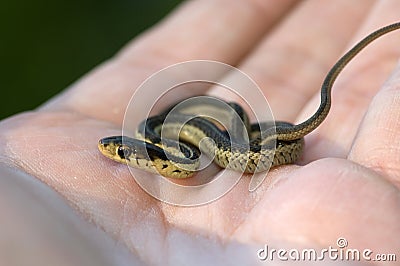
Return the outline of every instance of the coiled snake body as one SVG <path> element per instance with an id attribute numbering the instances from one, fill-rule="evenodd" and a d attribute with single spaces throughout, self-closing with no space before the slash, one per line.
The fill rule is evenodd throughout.
<path id="1" fill-rule="evenodd" d="M 387 33 L 400 28 L 400 21 L 379 29 L 365 37 L 336 62 L 328 73 L 321 87 L 321 100 L 319 108 L 308 120 L 296 125 L 279 121 L 275 122 L 275 128 L 268 128 L 268 123 L 248 125 L 246 115 L 239 105 L 231 103 L 241 120 L 250 131 L 248 141 L 231 141 L 231 137 L 210 120 L 200 117 L 190 117 L 184 114 L 176 114 L 166 121 L 167 112 L 153 117 L 148 118 L 139 125 L 136 139 L 123 136 L 114 136 L 101 139 L 97 145 L 103 155 L 116 161 L 151 172 L 174 178 L 185 178 L 191 176 L 199 166 L 199 153 L 197 149 L 201 140 L 202 142 L 201 150 L 214 160 L 219 166 L 243 172 L 253 173 L 267 170 L 271 167 L 295 162 L 300 156 L 303 146 L 303 137 L 318 127 L 325 119 L 330 109 L 331 103 L 331 90 L 334 82 L 341 71 L 361 50 L 374 40 Z M 162 139 L 160 133 L 162 125 L 163 136 L 174 138 L 179 135 L 180 143 L 174 140 Z"/>

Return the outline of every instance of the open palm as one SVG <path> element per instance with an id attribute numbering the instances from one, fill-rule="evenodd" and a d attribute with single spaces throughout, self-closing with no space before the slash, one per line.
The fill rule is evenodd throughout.
<path id="1" fill-rule="evenodd" d="M 377 253 L 396 253 L 400 244 L 400 201 L 400 89 L 400 72 L 398 67 L 383 85 L 398 60 L 400 33 L 395 32 L 379 40 L 356 58 L 343 73 L 334 87 L 332 109 L 326 121 L 315 131 L 305 138 L 306 147 L 299 165 L 282 166 L 272 170 L 261 188 L 252 193 L 247 192 L 249 178 L 243 178 L 236 187 L 221 199 L 204 206 L 189 208 L 177 207 L 162 203 L 145 193 L 135 182 L 126 166 L 104 158 L 97 149 L 97 140 L 108 135 L 120 135 L 124 111 L 133 92 L 149 75 L 171 64 L 192 59 L 206 59 L 219 61 L 236 66 L 252 77 L 263 90 L 277 119 L 294 122 L 304 121 L 315 111 L 319 103 L 320 85 L 325 75 L 340 55 L 366 34 L 380 27 L 399 20 L 400 3 L 396 1 L 336 1 L 332 3 L 317 1 L 297 2 L 288 1 L 192 1 L 184 4 L 163 22 L 133 41 L 114 58 L 100 66 L 70 88 L 35 111 L 14 116 L 0 123 L 1 161 L 12 167 L 21 169 L 52 187 L 84 216 L 126 247 L 143 262 L 154 264 L 165 262 L 176 265 L 188 260 L 197 265 L 216 261 L 234 264 L 253 264 L 258 261 L 257 250 L 267 245 L 273 248 L 324 248 L 335 245 L 338 237 L 345 237 L 350 248 L 370 249 Z M 208 94 L 224 98 L 219 90 L 214 88 Z M 190 90 L 187 95 L 178 95 L 175 100 L 191 96 Z"/>

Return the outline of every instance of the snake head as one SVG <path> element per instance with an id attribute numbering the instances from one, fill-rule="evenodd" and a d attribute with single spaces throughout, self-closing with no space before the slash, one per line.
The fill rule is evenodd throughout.
<path id="1" fill-rule="evenodd" d="M 98 147 L 101 153 L 105 156 L 118 162 L 126 163 L 132 158 L 136 158 L 137 150 L 136 151 L 137 143 L 135 147 L 131 144 L 129 139 L 124 139 L 127 137 L 117 136 L 114 136 L 101 139 L 98 144 Z"/>
<path id="2" fill-rule="evenodd" d="M 162 149 L 150 143 L 135 139 L 124 136 L 112 136 L 101 139 L 98 143 L 98 147 L 101 153 L 105 156 L 115 161 L 123 163 L 128 164 L 132 161 L 140 159 L 151 160 L 155 159 L 155 157 L 167 160 L 166 156 Z"/>
<path id="3" fill-rule="evenodd" d="M 103 155 L 115 161 L 137 168 L 146 170 L 158 174 L 169 177 L 180 178 L 185 178 L 191 176 L 198 167 L 199 163 L 198 153 L 194 154 L 188 158 L 179 157 L 173 154 L 170 154 L 160 147 L 148 142 L 123 136 L 114 136 L 110 137 L 104 138 L 98 142 L 98 148 Z M 187 167 L 191 167 L 191 169 L 186 169 Z M 171 159 L 174 163 L 170 162 Z"/>

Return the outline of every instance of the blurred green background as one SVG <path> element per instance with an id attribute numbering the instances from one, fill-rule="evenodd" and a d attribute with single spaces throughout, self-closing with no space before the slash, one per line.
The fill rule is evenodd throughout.
<path id="1" fill-rule="evenodd" d="M 21 0 L 19 1 L 5 1 L 1 3 L 0 16 L 1 39 L 0 43 L 1 73 L 1 92 L 0 119 L 22 111 L 33 109 L 64 89 L 95 66 L 114 55 L 124 44 L 147 28 L 153 25 L 179 4 L 183 0 L 150 0 L 146 1 L 120 0 L 109 1 L 101 0 L 72 1 L 62 0 L 49 1 L 41 0 L 32 1 Z"/>

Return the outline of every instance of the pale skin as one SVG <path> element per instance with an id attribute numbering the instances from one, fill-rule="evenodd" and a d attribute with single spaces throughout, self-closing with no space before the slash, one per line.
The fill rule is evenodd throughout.
<path id="1" fill-rule="evenodd" d="M 380 1 L 356 1 L 338 0 L 332 3 L 321 1 L 241 1 L 205 0 L 186 2 L 162 22 L 131 42 L 114 57 L 83 77 L 64 92 L 34 111 L 14 116 L 0 123 L 0 162 L 21 170 L 40 180 L 55 190 L 94 226 L 99 227 L 111 237 L 128 248 L 140 261 L 157 264 L 169 257 L 172 264 L 177 257 L 196 262 L 230 259 L 235 263 L 247 258 L 257 261 L 256 250 L 266 244 L 279 248 L 310 247 L 323 248 L 334 246 L 338 237 L 346 237 L 351 248 L 370 249 L 377 253 L 396 253 L 400 244 L 400 179 L 400 70 L 398 65 L 400 32 L 396 31 L 380 39 L 359 55 L 340 76 L 333 89 L 332 108 L 326 120 L 320 127 L 305 138 L 306 147 L 299 164 L 274 168 L 268 175 L 267 181 L 254 193 L 247 192 L 249 178 L 242 178 L 238 185 L 224 197 L 208 205 L 194 208 L 184 208 L 167 205 L 153 198 L 140 189 L 125 166 L 104 158 L 97 149 L 97 140 L 108 135 L 120 135 L 124 111 L 134 89 L 151 74 L 171 64 L 194 59 L 210 59 L 236 66 L 254 79 L 265 94 L 277 119 L 292 122 L 302 122 L 315 111 L 319 103 L 320 85 L 325 75 L 338 58 L 356 42 L 375 29 L 400 20 L 400 2 L 396 0 Z M 216 88 L 208 94 L 220 96 Z M 154 248 L 158 250 L 160 257 L 153 257 Z"/>

